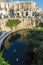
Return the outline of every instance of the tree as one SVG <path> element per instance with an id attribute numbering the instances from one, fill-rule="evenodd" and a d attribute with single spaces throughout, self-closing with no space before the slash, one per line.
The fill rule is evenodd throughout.
<path id="1" fill-rule="evenodd" d="M 15 26 L 16 29 L 17 25 L 22 21 L 19 21 L 19 19 L 9 19 L 6 24 L 6 26 L 10 27 L 11 29 L 12 30 L 13 30 L 13 26 Z"/>
<path id="2" fill-rule="evenodd" d="M 29 31 L 30 34 L 27 34 L 27 42 L 28 40 L 27 51 L 26 56 L 27 58 L 26 63 L 27 61 L 27 65 L 43 65 L 43 60 L 42 62 L 43 58 L 43 28 L 35 28 Z"/>

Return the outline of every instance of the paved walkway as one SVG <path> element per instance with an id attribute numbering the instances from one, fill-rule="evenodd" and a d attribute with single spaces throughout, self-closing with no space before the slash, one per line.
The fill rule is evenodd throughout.
<path id="1" fill-rule="evenodd" d="M 9 32 L 5 34 L 3 34 L 0 38 L 0 48 L 1 50 L 1 46 L 3 41 L 8 35 L 12 33 L 13 32 Z"/>

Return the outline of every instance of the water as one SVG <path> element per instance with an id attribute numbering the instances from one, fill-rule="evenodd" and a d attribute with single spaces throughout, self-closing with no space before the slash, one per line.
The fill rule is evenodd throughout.
<path id="1" fill-rule="evenodd" d="M 22 34 L 20 31 L 19 34 L 21 33 L 21 37 L 19 38 L 18 36 L 19 39 L 14 40 L 16 41 L 9 42 L 12 44 L 5 50 L 7 51 L 5 51 L 3 56 L 6 61 L 11 65 L 27 65 L 25 64 L 26 56 L 26 45 L 24 41 L 25 36 L 26 36 L 25 32 L 22 31 Z M 15 35 L 15 37 L 16 37 L 16 36 Z M 14 39 L 14 38 L 13 37 L 13 39 Z M 22 39 L 22 40 L 21 41 L 21 39 Z"/>
<path id="2" fill-rule="evenodd" d="M 37 63 L 37 59 L 36 50 L 34 53 L 34 49 L 37 47 L 33 47 L 35 46 L 30 43 L 28 43 L 27 36 L 29 33 L 30 35 L 29 30 L 21 30 L 23 31 L 19 31 L 9 35 L 4 41 L 3 43 L 4 47 L 3 49 L 4 51 L 3 56 L 6 61 L 11 65 L 36 65 Z"/>
<path id="3" fill-rule="evenodd" d="M 4 56 L 5 60 L 9 62 L 10 64 L 11 65 L 25 65 L 25 57 L 26 53 L 25 50 L 26 46 L 25 43 L 18 41 L 14 42 L 16 43 L 13 42 L 13 43 L 5 52 Z"/>

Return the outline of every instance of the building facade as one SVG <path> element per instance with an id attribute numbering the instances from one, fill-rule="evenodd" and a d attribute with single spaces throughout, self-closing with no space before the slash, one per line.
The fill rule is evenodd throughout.
<path id="1" fill-rule="evenodd" d="M 0 18 L 11 18 L 9 17 L 14 18 L 19 18 L 28 17 L 32 17 L 32 13 L 35 11 L 38 11 L 38 8 L 36 3 L 34 2 L 6 2 L 7 1 L 5 0 L 5 2 L 1 2 L 0 3 Z"/>
<path id="2" fill-rule="evenodd" d="M 5 0 L 5 2 L 2 1 L 2 3 L 0 0 L 0 22 L 1 20 L 0 24 L 0 28 L 3 30 L 7 30 L 6 25 L 7 20 L 10 18 L 10 19 L 15 18 L 19 18 L 20 20 L 21 21 L 22 21 L 20 25 L 20 27 L 17 27 L 18 29 L 22 27 L 23 28 L 28 27 L 29 28 L 36 27 L 34 26 L 39 25 L 40 22 L 43 21 L 43 14 L 41 13 L 43 13 L 40 8 L 38 8 L 36 3 L 34 2 L 6 2 L 7 1 Z M 42 18 L 42 19 L 41 20 L 41 18 Z"/>

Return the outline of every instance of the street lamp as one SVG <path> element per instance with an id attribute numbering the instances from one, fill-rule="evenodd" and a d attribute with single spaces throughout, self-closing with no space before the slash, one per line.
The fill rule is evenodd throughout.
<path id="1" fill-rule="evenodd" d="M 33 0 L 30 0 L 31 4 L 30 2 L 30 9 L 31 17 L 30 22 L 31 20 L 30 24 L 31 25 L 33 25 L 33 21 L 32 20 L 33 20 L 32 13 L 32 5 L 33 3 L 34 5 Z M 33 7 L 34 7 L 34 6 L 33 5 Z"/>

